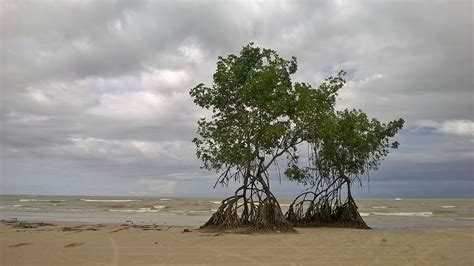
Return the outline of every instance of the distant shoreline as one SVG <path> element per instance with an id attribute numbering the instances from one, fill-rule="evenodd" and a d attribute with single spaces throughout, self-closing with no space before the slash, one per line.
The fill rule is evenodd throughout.
<path id="1" fill-rule="evenodd" d="M 62 195 L 40 194 L 4 194 L 0 193 L 0 197 L 4 196 L 23 197 L 70 197 L 75 198 L 79 197 L 92 198 L 101 198 L 99 197 L 108 198 L 159 198 L 184 199 L 207 199 L 211 200 L 222 199 L 226 198 L 229 194 L 206 196 L 194 196 L 184 195 L 180 196 L 172 195 L 112 195 Z M 398 198 L 402 200 L 474 200 L 474 197 L 445 197 L 435 198 L 431 197 L 427 198 L 419 197 L 408 197 L 406 198 L 401 196 L 397 197 L 373 198 L 364 198 L 355 196 L 356 201 L 361 200 L 394 200 Z M 295 198 L 291 196 L 277 196 L 277 199 L 282 200 L 292 200 Z M 298 193 L 294 195 L 296 197 Z"/>

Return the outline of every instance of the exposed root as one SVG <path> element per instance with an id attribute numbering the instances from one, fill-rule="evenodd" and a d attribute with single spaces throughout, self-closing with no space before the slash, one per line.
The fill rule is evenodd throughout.
<path id="1" fill-rule="evenodd" d="M 201 228 L 211 228 L 222 229 L 235 228 L 243 226 L 244 222 L 240 218 L 238 213 L 239 205 L 238 207 L 239 200 L 243 196 L 233 196 L 222 201 L 221 205 L 218 209 L 212 216 Z"/>
<path id="2" fill-rule="evenodd" d="M 321 190 L 317 193 L 313 192 L 305 192 L 298 196 L 290 206 L 286 214 L 285 215 L 288 221 L 297 227 L 338 227 L 362 229 L 370 229 L 358 212 L 358 207 L 350 194 L 345 201 L 341 201 L 341 186 L 347 182 L 343 181 L 339 183 L 333 182 L 328 188 Z"/>
<path id="3" fill-rule="evenodd" d="M 240 195 L 241 196 L 234 196 L 223 200 L 221 205 L 208 221 L 200 228 L 209 231 L 222 231 L 246 233 L 255 232 L 274 232 L 278 231 L 283 232 L 292 232 L 294 231 L 291 224 L 286 219 L 281 210 L 279 203 L 272 195 L 259 202 L 255 202 Z"/>
<path id="4" fill-rule="evenodd" d="M 341 225 L 341 227 L 348 227 L 360 229 L 371 229 L 365 222 L 358 211 L 358 207 L 352 197 L 350 197 L 345 204 L 336 208 L 336 213 L 334 221 L 335 224 Z"/>
<path id="5" fill-rule="evenodd" d="M 293 231 L 292 225 L 287 221 L 281 210 L 280 206 L 274 197 L 269 197 L 264 200 L 259 207 L 258 211 L 258 215 L 255 222 L 250 226 L 256 231 L 263 231 L 267 232 L 276 231 Z"/>
<path id="6" fill-rule="evenodd" d="M 211 231 L 252 232 L 293 232 L 292 225 L 286 219 L 275 196 L 270 192 L 268 175 L 266 171 L 268 167 L 263 165 L 265 157 L 261 157 L 258 164 L 253 164 L 249 163 L 246 169 L 238 169 L 233 172 L 229 169 L 223 172 L 216 182 L 217 183 L 227 184 L 230 179 L 243 180 L 243 185 L 236 190 L 234 196 L 228 198 L 223 200 L 221 205 L 208 221 L 200 229 Z"/>

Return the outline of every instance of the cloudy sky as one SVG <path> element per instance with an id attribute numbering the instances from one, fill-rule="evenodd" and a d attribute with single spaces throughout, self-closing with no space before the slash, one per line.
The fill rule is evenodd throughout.
<path id="1" fill-rule="evenodd" d="M 473 85 L 473 1 L 355 1 L 351 0 L 319 1 L 115 1 L 99 0 L 77 1 L 1 1 L 0 5 L 1 43 L 0 77 L 1 81 L 1 159 L 0 193 L 9 194 L 221 196 L 231 193 L 230 189 L 212 189 L 216 175 L 200 169 L 191 140 L 195 134 L 197 119 L 205 114 L 193 104 L 188 92 L 196 83 L 210 83 L 217 57 L 237 52 L 249 42 L 278 51 L 283 57 L 297 56 L 299 66 L 293 80 L 316 84 L 342 68 L 348 72 L 348 84 L 342 90 L 338 102 L 339 108 L 360 108 L 385 122 L 402 116 L 407 124 L 398 137 L 401 147 L 383 162 L 379 171 L 372 173 L 370 183 L 357 191 L 360 197 L 469 197 L 474 195 L 473 162 L 474 158 Z M 277 195 L 292 196 L 303 189 L 283 179 L 281 186 L 276 175 L 272 185 Z"/>

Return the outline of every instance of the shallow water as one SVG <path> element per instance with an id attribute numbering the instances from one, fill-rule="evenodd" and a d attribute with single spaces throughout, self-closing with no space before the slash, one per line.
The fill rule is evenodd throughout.
<path id="1" fill-rule="evenodd" d="M 200 226 L 219 208 L 220 200 L 215 198 L 180 198 L 146 197 L 106 197 L 50 196 L 11 196 L 1 195 L 0 200 L 0 219 L 7 219 L 16 218 L 22 220 L 61 221 L 70 221 L 100 223 L 121 223 L 129 220 L 137 223 Z M 357 200 L 360 212 L 370 227 L 378 228 L 415 227 L 450 226 L 474 226 L 474 200 L 470 199 L 372 199 L 368 200 Z M 282 208 L 285 212 L 290 202 L 290 199 L 279 199 Z"/>

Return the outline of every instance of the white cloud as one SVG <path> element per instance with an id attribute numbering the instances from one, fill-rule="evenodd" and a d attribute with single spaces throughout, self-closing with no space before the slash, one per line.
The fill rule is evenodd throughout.
<path id="1" fill-rule="evenodd" d="M 151 89 L 163 90 L 178 89 L 178 90 L 184 87 L 186 88 L 186 82 L 189 82 L 190 78 L 189 74 L 183 70 L 158 69 L 151 69 L 150 71 L 142 74 L 142 84 L 143 88 L 150 90 Z"/>
<path id="2" fill-rule="evenodd" d="M 418 128 L 426 127 L 434 129 L 436 132 L 444 134 L 456 135 L 461 136 L 474 137 L 474 122 L 470 120 L 448 120 L 440 123 L 436 121 L 430 120 L 424 120 L 417 123 Z"/>
<path id="3" fill-rule="evenodd" d="M 119 120 L 147 120 L 156 119 L 163 117 L 169 107 L 169 100 L 159 95 L 144 91 L 139 91 L 137 92 L 107 93 L 100 96 L 98 105 L 88 110 L 87 113 L 108 118 Z"/>
<path id="4" fill-rule="evenodd" d="M 282 37 L 284 41 L 288 41 L 293 43 L 295 42 L 299 43 L 304 41 L 304 38 L 301 38 L 302 35 L 303 37 L 306 33 L 307 28 L 304 25 L 304 23 L 302 23 L 290 28 L 283 28 L 281 31 L 281 37 Z"/>
<path id="5" fill-rule="evenodd" d="M 160 195 L 174 195 L 176 191 L 177 182 L 173 180 L 165 180 L 145 179 L 139 179 L 137 182 L 138 184 L 145 185 L 147 189 L 156 193 Z"/>
<path id="6" fill-rule="evenodd" d="M 8 122 L 22 124 L 37 124 L 42 123 L 48 121 L 53 117 L 50 116 L 38 115 L 27 113 L 18 113 L 12 112 L 5 115 Z"/>
<path id="7" fill-rule="evenodd" d="M 349 108 L 354 108 L 355 105 L 360 105 L 368 100 L 364 91 L 368 88 L 367 86 L 368 84 L 378 80 L 383 79 L 385 75 L 378 73 L 374 73 L 376 74 L 369 75 L 363 78 L 352 79 L 347 81 L 346 85 L 339 91 L 339 99 L 337 107 L 338 109 Z M 385 102 L 389 100 L 384 94 L 379 93 L 373 95 L 370 101 Z M 347 69 L 347 67 L 356 64 L 352 62 L 345 62 L 339 67 L 333 68 L 333 72 L 335 73 L 341 69 Z"/>
<path id="8" fill-rule="evenodd" d="M 79 52 L 82 53 L 87 53 L 91 51 L 94 47 L 93 48 L 93 43 L 89 41 L 86 39 L 76 39 L 71 42 L 71 46 Z"/>
<path id="9" fill-rule="evenodd" d="M 205 58 L 206 57 L 205 52 L 196 40 L 192 39 L 191 40 L 184 42 L 184 44 L 179 47 L 178 46 L 178 50 L 186 59 L 186 61 L 198 64 L 203 62 Z"/>
<path id="10" fill-rule="evenodd" d="M 26 88 L 23 95 L 32 105 L 34 109 L 42 110 L 49 109 L 53 111 L 57 111 L 74 108 L 83 108 L 93 104 L 97 101 L 98 95 L 102 90 L 109 90 L 112 88 L 122 88 L 124 84 L 130 84 L 130 77 L 122 77 L 119 79 L 106 79 L 96 77 L 98 78 L 87 78 L 61 82 L 62 81 L 57 81 L 41 82 Z M 20 108 L 23 106 L 19 106 L 16 108 Z M 117 84 L 123 84 L 120 86 Z"/>
<path id="11" fill-rule="evenodd" d="M 140 141 L 131 141 L 131 145 L 137 149 L 142 155 L 146 157 L 153 158 L 158 157 L 159 153 L 157 145 L 155 143 Z"/>
<path id="12" fill-rule="evenodd" d="M 121 157 L 129 155 L 130 152 L 127 148 L 127 143 L 119 141 L 112 141 L 103 139 L 89 138 L 70 138 L 71 144 L 56 147 L 56 151 L 59 153 L 62 153 L 68 156 L 75 154 L 77 156 L 81 156 L 91 158 L 99 158 L 110 159 L 112 160 Z"/>
<path id="13" fill-rule="evenodd" d="M 468 136 L 473 137 L 474 135 L 474 122 L 469 120 L 452 120 L 442 123 L 442 125 L 438 128 L 439 132 L 447 134 L 451 134 L 464 136 Z"/>
<path id="14" fill-rule="evenodd" d="M 84 138 L 80 137 L 71 137 L 68 144 L 60 145 L 56 145 L 54 149 L 55 154 L 66 156 L 74 155 L 84 157 L 102 159 L 113 161 L 121 160 L 134 161 L 139 161 L 145 159 L 165 161 L 170 161 L 174 160 L 178 161 L 183 157 L 183 153 L 188 152 L 189 145 L 185 145 L 180 141 L 166 141 L 156 142 L 136 140 L 115 140 L 101 139 L 89 137 Z"/>

